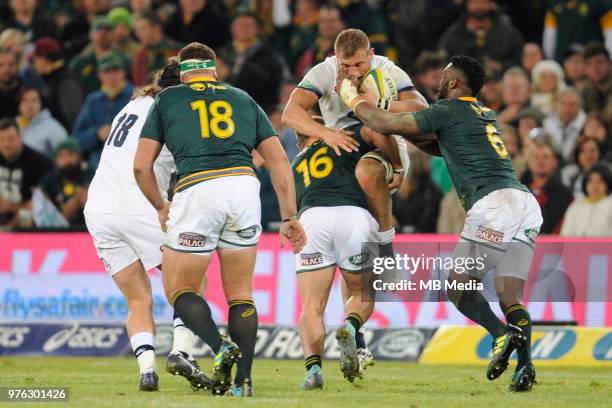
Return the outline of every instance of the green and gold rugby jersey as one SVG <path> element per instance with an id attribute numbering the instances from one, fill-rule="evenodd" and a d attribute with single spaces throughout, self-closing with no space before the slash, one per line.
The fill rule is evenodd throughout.
<path id="1" fill-rule="evenodd" d="M 277 134 L 266 114 L 246 92 L 218 82 L 209 77 L 198 77 L 188 83 L 166 88 L 157 95 L 141 132 L 141 137 L 152 139 L 166 145 L 176 161 L 178 182 L 176 188 L 177 192 L 203 181 L 214 178 L 241 175 L 255 175 L 254 166 L 252 162 L 252 150 L 264 140 Z"/>
<path id="2" fill-rule="evenodd" d="M 364 154 L 374 149 L 362 139 L 360 134 L 361 125 L 350 129 L 354 132 L 353 136 L 360 144 L 359 151 L 348 153 L 343 150 L 341 156 L 336 155 L 333 149 L 319 139 L 299 153 L 292 162 L 293 175 L 295 180 L 298 210 L 300 214 L 307 209 L 313 207 L 356 206 L 368 209 L 366 198 L 355 176 L 355 169 L 358 162 Z"/>
<path id="3" fill-rule="evenodd" d="M 436 102 L 428 108 L 413 114 L 419 128 L 424 134 L 436 133 L 442 155 L 446 163 L 452 180 L 464 208 L 467 212 L 477 200 L 494 191 L 505 188 L 513 188 L 525 191 L 529 191 L 516 177 L 509 155 L 501 139 L 495 112 L 481 104 L 475 97 L 463 97 L 458 99 L 447 99 Z"/>

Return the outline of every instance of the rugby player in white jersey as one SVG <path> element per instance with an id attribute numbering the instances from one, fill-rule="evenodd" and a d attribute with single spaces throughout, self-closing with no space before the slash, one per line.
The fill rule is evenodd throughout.
<path id="1" fill-rule="evenodd" d="M 398 100 L 388 103 L 382 100 L 371 100 L 372 95 L 368 94 L 363 96 L 375 105 L 393 112 L 413 112 L 422 110 L 429 105 L 420 93 L 416 91 L 409 76 L 386 57 L 375 55 L 367 36 L 362 30 L 348 29 L 341 32 L 336 39 L 335 48 L 336 55 L 328 58 L 311 69 L 305 76 L 291 96 L 283 113 L 283 123 L 306 137 L 321 139 L 339 154 L 341 149 L 347 152 L 358 150 L 357 143 L 351 136 L 355 127 L 360 126 L 360 122 L 340 97 L 337 86 L 345 77 L 360 81 L 372 69 L 380 68 L 392 77 L 398 90 Z M 366 196 L 370 210 L 378 223 L 378 238 L 381 256 L 393 256 L 392 242 L 395 234 L 393 226 L 390 191 L 400 186 L 403 177 L 407 174 L 409 163 L 407 148 L 405 142 L 399 137 L 395 139 L 398 146 L 400 160 L 391 160 L 377 151 L 368 152 L 359 162 L 355 171 L 357 179 Z M 366 347 L 362 333 L 358 332 L 356 339 L 361 369 L 372 363 L 372 355 Z M 325 122 L 324 126 L 313 119 L 310 112 L 317 103 Z M 393 168 L 393 181 L 388 184 L 388 171 Z M 343 294 L 345 305 L 348 300 L 348 291 L 343 288 Z"/>
<path id="2" fill-rule="evenodd" d="M 146 271 L 162 264 L 163 233 L 158 222 L 157 213 L 138 188 L 133 173 L 133 163 L 141 130 L 156 93 L 169 86 L 180 84 L 178 61 L 171 61 L 157 76 L 156 84 L 143 88 L 114 118 L 110 134 L 105 143 L 99 166 L 89 188 L 87 201 L 84 211 L 88 230 L 92 236 L 98 255 L 126 299 L 129 311 L 127 322 L 127 331 L 140 368 L 140 391 L 155 391 L 159 388 L 155 364 L 155 325 L 152 313 L 152 294 L 150 281 Z M 167 368 L 170 373 L 184 375 L 195 389 L 209 387 L 209 380 L 200 370 L 191 353 L 195 336 L 175 315 L 174 324 L 174 341 Z M 166 198 L 171 176 L 175 169 L 174 159 L 165 147 L 155 163 L 155 172 L 161 192 Z"/>

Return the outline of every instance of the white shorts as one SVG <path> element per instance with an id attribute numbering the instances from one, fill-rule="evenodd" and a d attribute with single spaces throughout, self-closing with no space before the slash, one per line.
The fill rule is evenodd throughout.
<path id="1" fill-rule="evenodd" d="M 202 182 L 175 194 L 170 209 L 167 225 L 167 232 L 164 243 L 168 248 L 182 252 L 196 253 L 204 255 L 209 254 L 217 248 L 232 249 L 257 246 L 261 233 L 261 208 L 259 192 L 261 187 L 259 181 L 256 177 L 244 175 L 218 178 Z"/>
<path id="2" fill-rule="evenodd" d="M 366 249 L 367 243 L 375 241 L 375 235 L 378 229 L 378 224 L 369 212 L 364 208 L 353 206 L 339 206 L 335 207 L 315 207 L 307 209 L 301 214 L 299 219 L 307 234 L 307 243 L 301 252 L 296 255 L 296 273 L 313 271 L 337 265 L 343 271 L 359 273 L 370 264 L 375 255 Z"/>
<path id="3" fill-rule="evenodd" d="M 133 215 L 98 213 L 85 213 L 86 224 L 90 234 L 93 238 L 97 253 L 104 264 L 108 274 L 112 276 L 125 268 L 140 259 L 146 271 L 162 264 L 162 254 L 163 234 L 156 214 L 138 215 Z"/>
<path id="4" fill-rule="evenodd" d="M 497 276 L 513 276 L 525 279 L 528 274 L 536 238 L 538 234 L 543 221 L 540 208 L 534 196 L 529 192 L 511 188 L 507 188 L 494 191 L 477 201 L 467 213 L 466 219 L 460 241 L 455 252 L 455 256 L 481 256 L 486 259 L 485 266 L 475 275 L 479 277 L 495 267 Z"/>

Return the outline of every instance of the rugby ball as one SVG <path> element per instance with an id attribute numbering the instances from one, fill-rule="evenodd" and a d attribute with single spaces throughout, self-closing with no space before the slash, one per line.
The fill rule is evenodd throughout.
<path id="1" fill-rule="evenodd" d="M 398 92 L 396 83 L 389 73 L 379 68 L 372 69 L 366 73 L 361 82 L 359 89 L 362 92 L 367 90 L 371 92 L 379 98 L 394 101 L 398 101 Z"/>

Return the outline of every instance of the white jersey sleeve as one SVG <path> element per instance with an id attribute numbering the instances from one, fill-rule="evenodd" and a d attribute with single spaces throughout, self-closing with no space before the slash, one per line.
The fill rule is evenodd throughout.
<path id="1" fill-rule="evenodd" d="M 325 122 L 325 126 L 343 129 L 360 123 L 348 106 L 344 104 L 338 93 L 337 87 L 338 65 L 338 61 L 336 56 L 332 56 L 327 58 L 322 62 L 313 67 L 304 77 L 302 81 L 298 84 L 298 87 L 312 92 L 317 95 L 320 110 Z M 410 77 L 405 72 L 386 57 L 375 55 L 372 60 L 371 65 L 372 69 L 379 68 L 389 72 L 395 81 L 399 92 L 411 91 L 415 89 Z"/>
<path id="2" fill-rule="evenodd" d="M 87 201 L 84 212 L 89 213 L 105 213 L 135 215 L 155 214 L 155 210 L 142 193 L 137 184 L 134 176 L 133 165 L 141 131 L 149 110 L 155 100 L 149 96 L 137 98 L 129 102 L 117 115 L 112 122 L 110 135 L 105 143 L 100 162 L 89 188 Z M 164 145 L 154 165 L 154 171 L 161 194 L 166 199 L 171 175 L 175 170 L 174 158 Z"/>

